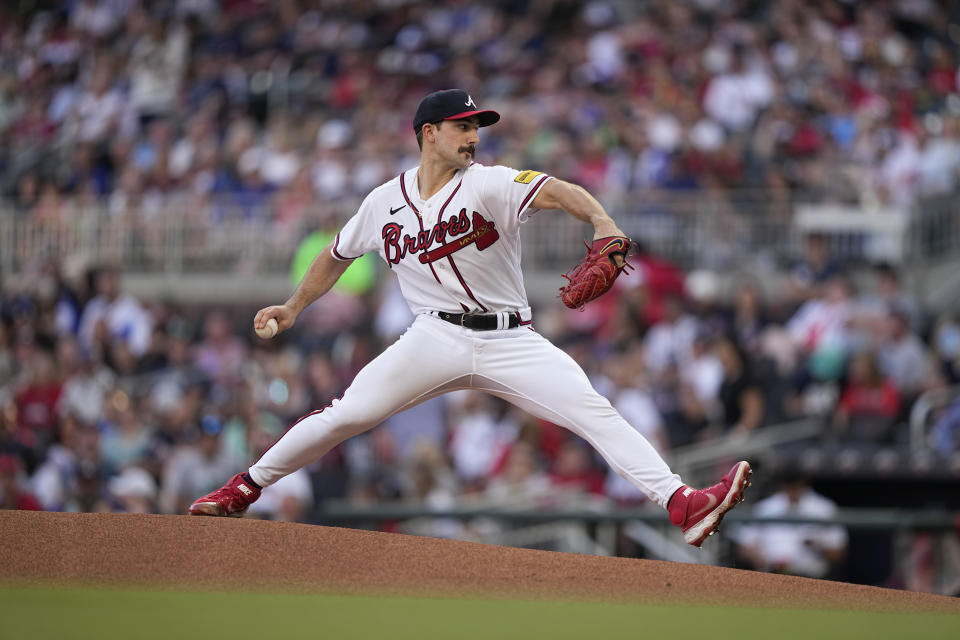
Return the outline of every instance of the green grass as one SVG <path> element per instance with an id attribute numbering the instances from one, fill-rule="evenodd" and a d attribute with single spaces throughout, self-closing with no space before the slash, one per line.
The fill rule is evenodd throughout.
<path id="1" fill-rule="evenodd" d="M 96 589 L 63 589 L 0 587 L 0 640 L 71 639 L 83 640 L 142 639 L 184 640 L 188 638 L 254 638 L 262 640 L 383 638 L 393 640 L 423 639 L 492 640 L 501 638 L 603 640 L 610 638 L 649 638 L 661 640 L 729 638 L 766 640 L 885 639 L 960 639 L 960 615 L 933 615 L 752 608 L 659 606 L 508 600 L 447 599 Z"/>

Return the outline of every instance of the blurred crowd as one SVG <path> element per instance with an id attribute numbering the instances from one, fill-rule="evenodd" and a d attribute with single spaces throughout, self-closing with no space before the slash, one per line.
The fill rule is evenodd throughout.
<path id="1" fill-rule="evenodd" d="M 393 278 L 383 278 L 368 293 L 333 292 L 306 311 L 294 329 L 273 340 L 261 340 L 250 330 L 254 308 L 193 306 L 136 298 L 123 291 L 121 270 L 108 265 L 72 273 L 51 261 L 25 286 L 0 296 L 0 495 L 3 505 L 62 510 L 182 513 L 191 500 L 217 487 L 264 452 L 295 420 L 340 396 L 358 369 L 399 336 L 412 319 Z M 593 382 L 634 427 L 667 456 L 678 447 L 728 438 L 742 442 L 768 425 L 811 416 L 826 425 L 817 445 L 824 450 L 849 445 L 868 451 L 907 447 L 909 410 L 920 394 L 960 383 L 960 319 L 950 314 L 931 319 L 902 286 L 895 268 L 879 263 L 865 280 L 855 284 L 815 235 L 783 287 L 771 293 L 748 277 L 734 283 L 726 296 L 712 272 L 686 272 L 644 251 L 631 258 L 638 272 L 618 280 L 617 288 L 579 312 L 548 305 L 536 310 L 534 326 L 581 364 Z M 442 508 L 466 501 L 533 506 L 563 504 L 568 498 L 640 505 L 645 499 L 636 488 L 611 472 L 599 456 L 576 436 L 482 393 L 458 392 L 424 403 L 339 446 L 321 460 L 268 489 L 256 509 L 271 518 L 316 521 L 326 499 L 345 499 L 360 505 L 400 499 Z M 959 454 L 956 408 L 944 412 L 932 443 L 945 461 Z M 466 535 L 456 523 L 445 523 L 444 533 Z"/>
<path id="2" fill-rule="evenodd" d="M 909 205 L 919 196 L 955 191 L 960 163 L 958 60 L 960 2 L 924 0 L 844 1 L 653 0 L 646 2 L 539 0 L 475 3 L 459 0 L 437 2 L 316 0 L 36 0 L 0 6 L 0 192 L 12 199 L 16 215 L 42 220 L 65 220 L 93 203 L 110 216 L 261 216 L 292 224 L 318 204 L 318 216 L 345 217 L 371 188 L 416 162 L 410 119 L 420 96 L 439 87 L 465 86 L 483 106 L 505 114 L 501 124 L 483 132 L 479 161 L 540 169 L 609 197 L 642 189 L 711 190 L 720 199 L 731 189 L 764 189 L 781 197 L 852 203 Z"/>

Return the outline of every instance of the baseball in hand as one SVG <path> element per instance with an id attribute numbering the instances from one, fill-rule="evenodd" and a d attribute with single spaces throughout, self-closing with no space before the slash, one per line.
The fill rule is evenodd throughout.
<path id="1" fill-rule="evenodd" d="M 260 338 L 269 339 L 275 336 L 278 331 L 278 324 L 276 318 L 270 317 L 263 328 L 255 328 L 256 333 Z"/>

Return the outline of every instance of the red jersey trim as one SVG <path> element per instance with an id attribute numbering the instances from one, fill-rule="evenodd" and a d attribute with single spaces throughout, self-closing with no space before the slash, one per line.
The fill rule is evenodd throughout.
<path id="1" fill-rule="evenodd" d="M 400 174 L 399 179 L 401 191 L 406 202 L 411 209 L 416 214 L 419 225 L 421 231 L 424 231 L 422 216 L 409 197 L 405 185 L 405 171 Z M 428 264 L 430 270 L 438 284 L 443 288 L 443 285 L 436 272 L 432 264 Z"/>
<path id="2" fill-rule="evenodd" d="M 456 265 L 452 255 L 448 255 L 448 260 L 455 274 L 469 297 L 484 311 L 489 311 L 486 307 L 476 299 Z M 447 206 L 460 188 L 464 179 L 462 177 L 459 183 L 442 206 L 438 214 L 438 224 L 442 217 Z M 470 311 L 467 307 L 461 303 L 465 311 Z"/>
<path id="3" fill-rule="evenodd" d="M 533 199 L 535 195 L 547 180 L 551 179 L 553 176 L 545 175 L 537 182 L 521 203 L 516 215 L 519 217 L 527 207 L 529 202 Z"/>
<path id="4" fill-rule="evenodd" d="M 407 172 L 402 172 L 399 177 L 400 186 L 402 194 L 406 202 L 411 209 L 417 216 L 420 220 L 421 230 L 423 229 L 422 224 L 422 219 L 419 211 L 412 202 L 407 193 L 405 186 L 405 173 Z"/>
<path id="5" fill-rule="evenodd" d="M 452 255 L 448 256 L 448 260 L 454 272 L 465 291 L 472 301 L 473 300 L 484 312 L 489 311 L 473 294 L 457 267 L 453 259 Z"/>
<path id="6" fill-rule="evenodd" d="M 459 183 L 442 206 L 438 214 L 438 224 L 442 217 L 442 216 L 446 208 L 454 196 L 459 190 L 462 185 L 463 179 L 462 177 Z"/>
<path id="7" fill-rule="evenodd" d="M 264 453 L 264 455 L 278 443 L 291 429 L 304 420 L 312 416 L 321 414 L 326 408 L 331 408 L 333 401 L 342 399 L 342 394 L 330 400 L 330 403 L 318 410 L 313 411 L 299 418 L 288 427 L 281 436 L 276 439 Z"/>
<path id="8" fill-rule="evenodd" d="M 343 261 L 352 261 L 362 256 L 352 257 L 347 257 L 342 255 L 337 251 L 337 247 L 339 243 L 340 233 L 338 233 L 335 239 L 335 241 L 331 249 L 333 257 L 338 260 Z"/>

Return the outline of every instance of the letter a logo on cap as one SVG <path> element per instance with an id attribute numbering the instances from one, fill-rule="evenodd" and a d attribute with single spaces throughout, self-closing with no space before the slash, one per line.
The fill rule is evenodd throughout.
<path id="1" fill-rule="evenodd" d="M 471 106 L 475 109 L 477 109 L 477 107 L 474 102 L 471 96 L 468 93 L 468 99 L 465 103 L 465 106 Z"/>

